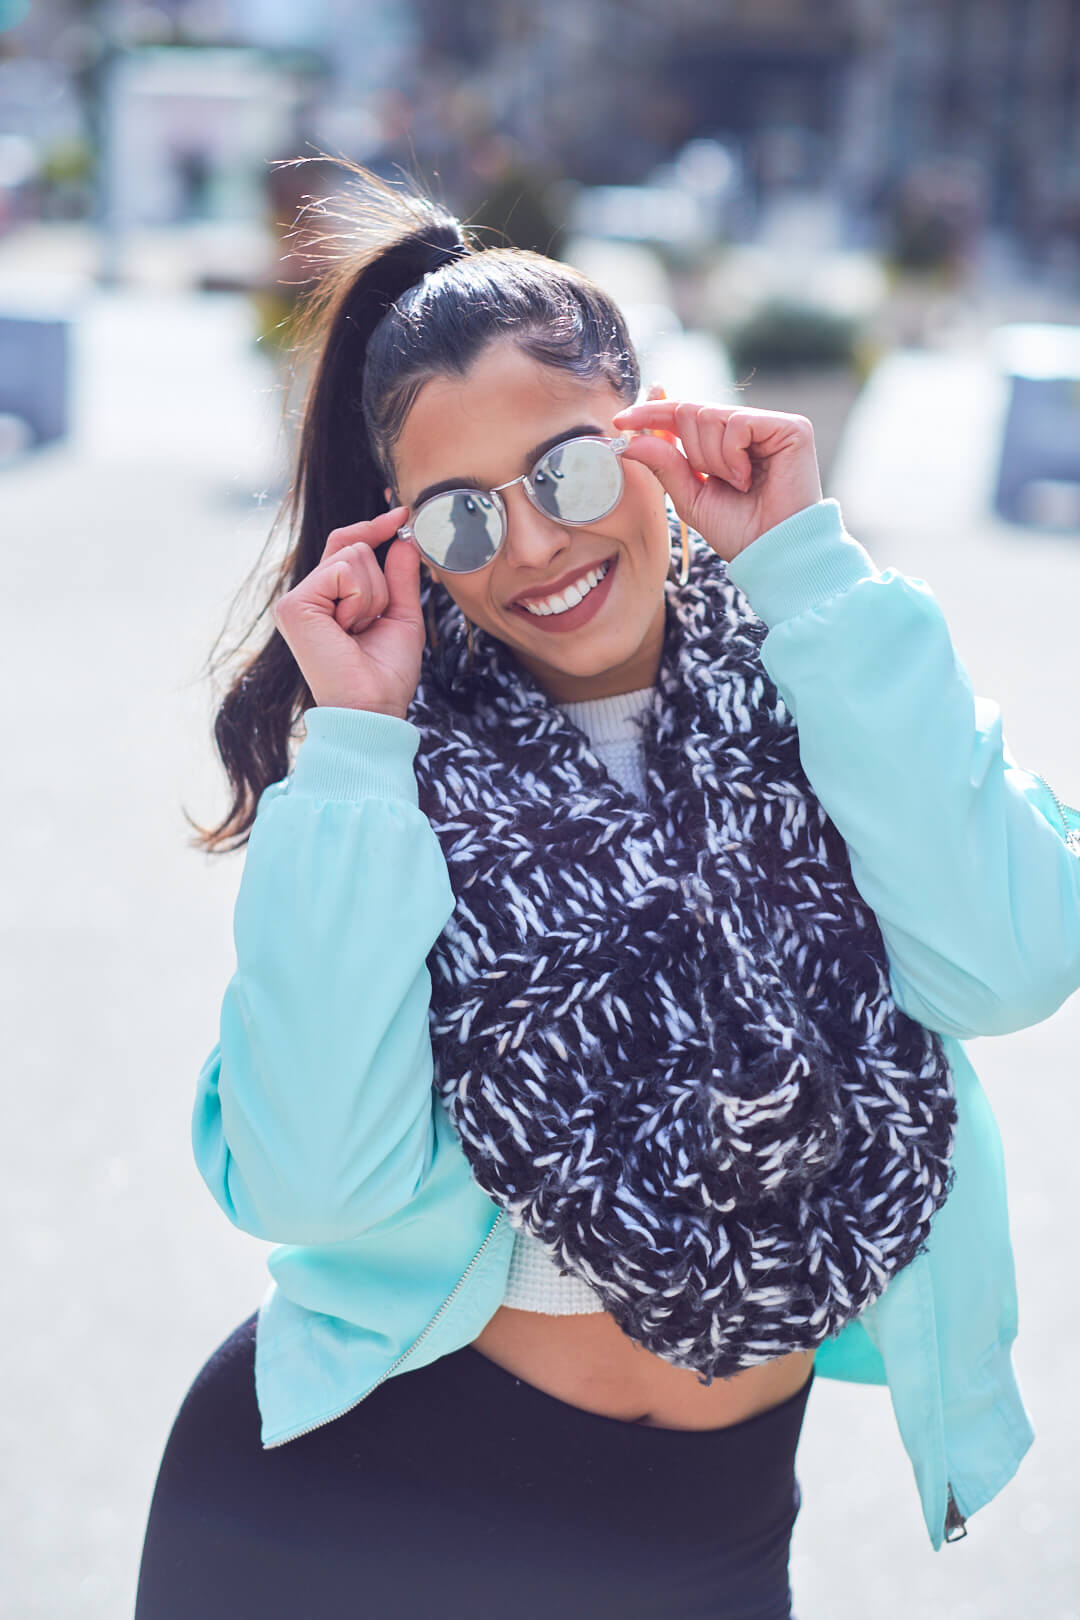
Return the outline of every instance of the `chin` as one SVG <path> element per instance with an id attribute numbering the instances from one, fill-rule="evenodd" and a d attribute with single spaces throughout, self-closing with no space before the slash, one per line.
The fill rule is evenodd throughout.
<path id="1" fill-rule="evenodd" d="M 554 647 L 550 650 L 516 640 L 513 644 L 517 651 L 551 668 L 572 676 L 585 677 L 599 676 L 622 665 L 633 655 L 634 648 L 630 646 L 619 647 L 611 646 L 610 638 L 599 636 L 588 642 L 581 638 L 574 646 L 566 645 Z M 567 643 L 573 638 L 567 637 Z"/>

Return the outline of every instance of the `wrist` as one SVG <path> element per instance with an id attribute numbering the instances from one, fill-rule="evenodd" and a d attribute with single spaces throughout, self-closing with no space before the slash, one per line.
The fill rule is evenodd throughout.
<path id="1" fill-rule="evenodd" d="M 770 627 L 810 610 L 853 586 L 858 580 L 875 576 L 878 571 L 867 551 L 845 530 L 839 504 L 834 498 L 825 498 L 798 512 L 763 533 L 742 550 L 728 566 L 729 578 L 746 596 L 755 614 Z"/>
<path id="2" fill-rule="evenodd" d="M 365 704 L 366 705 L 345 705 L 345 707 L 354 708 L 356 712 L 380 714 L 403 721 L 407 720 L 407 714 L 397 707 Z"/>
<path id="3" fill-rule="evenodd" d="M 304 712 L 309 715 L 316 710 L 331 710 L 362 714 L 380 714 L 397 719 L 407 720 L 407 713 L 399 706 L 391 703 L 363 702 L 340 699 L 332 695 L 320 696 L 313 692 L 314 706 Z"/>
<path id="4" fill-rule="evenodd" d="M 370 797 L 405 800 L 417 804 L 417 789 L 413 761 L 421 738 L 417 727 L 395 714 L 340 705 L 319 705 L 304 712 L 306 734 L 297 751 L 290 792 L 320 799 L 353 800 Z"/>

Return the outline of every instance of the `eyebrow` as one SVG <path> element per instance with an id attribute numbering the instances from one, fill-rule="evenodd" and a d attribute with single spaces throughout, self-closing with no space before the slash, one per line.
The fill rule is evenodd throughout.
<path id="1" fill-rule="evenodd" d="M 525 472 L 529 471 L 542 456 L 559 444 L 577 437 L 588 436 L 604 436 L 604 429 L 593 423 L 584 423 L 562 431 L 528 450 L 525 456 Z M 444 480 L 425 487 L 417 496 L 412 504 L 413 511 L 426 500 L 436 495 L 460 488 L 483 490 L 491 488 L 472 477 L 458 477 Z"/>

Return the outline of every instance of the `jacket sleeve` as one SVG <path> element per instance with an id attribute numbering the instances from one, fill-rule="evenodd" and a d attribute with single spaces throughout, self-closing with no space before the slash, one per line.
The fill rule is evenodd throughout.
<path id="1" fill-rule="evenodd" d="M 895 998 L 903 1011 L 937 1032 L 962 1038 L 1008 1032 L 1047 1019 L 1080 984 L 1080 859 L 1069 847 L 1053 796 L 1035 776 L 1021 769 L 1005 746 L 998 705 L 976 696 L 954 648 L 941 610 L 926 583 L 889 569 L 879 572 L 865 550 L 845 531 L 838 502 L 827 498 L 758 537 L 729 567 L 730 577 L 768 628 L 761 659 L 797 724 L 801 758 L 808 779 L 848 847 L 855 884 L 881 925 Z"/>
<path id="2" fill-rule="evenodd" d="M 195 1161 L 216 1200 L 234 1224 L 261 1238 L 284 1243 L 327 1243 L 352 1237 L 408 1202 L 431 1166 L 435 1149 L 427 955 L 453 911 L 454 897 L 437 837 L 419 807 L 412 765 L 420 735 L 411 723 L 381 714 L 317 706 L 306 713 L 306 732 L 290 776 L 264 789 L 250 835 L 234 915 L 236 970 L 224 993 L 218 1041 L 199 1075 L 192 1130 Z"/>

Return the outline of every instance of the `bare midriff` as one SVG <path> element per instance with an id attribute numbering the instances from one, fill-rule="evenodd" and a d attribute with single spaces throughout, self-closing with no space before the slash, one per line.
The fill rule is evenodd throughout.
<path id="1" fill-rule="evenodd" d="M 557 1317 L 501 1305 L 473 1343 L 474 1348 L 527 1383 L 574 1406 L 620 1420 L 673 1429 L 706 1429 L 728 1426 L 776 1406 L 796 1393 L 809 1380 L 813 1351 L 791 1353 L 704 1386 L 694 1370 L 678 1368 L 630 1339 L 607 1312 Z"/>

